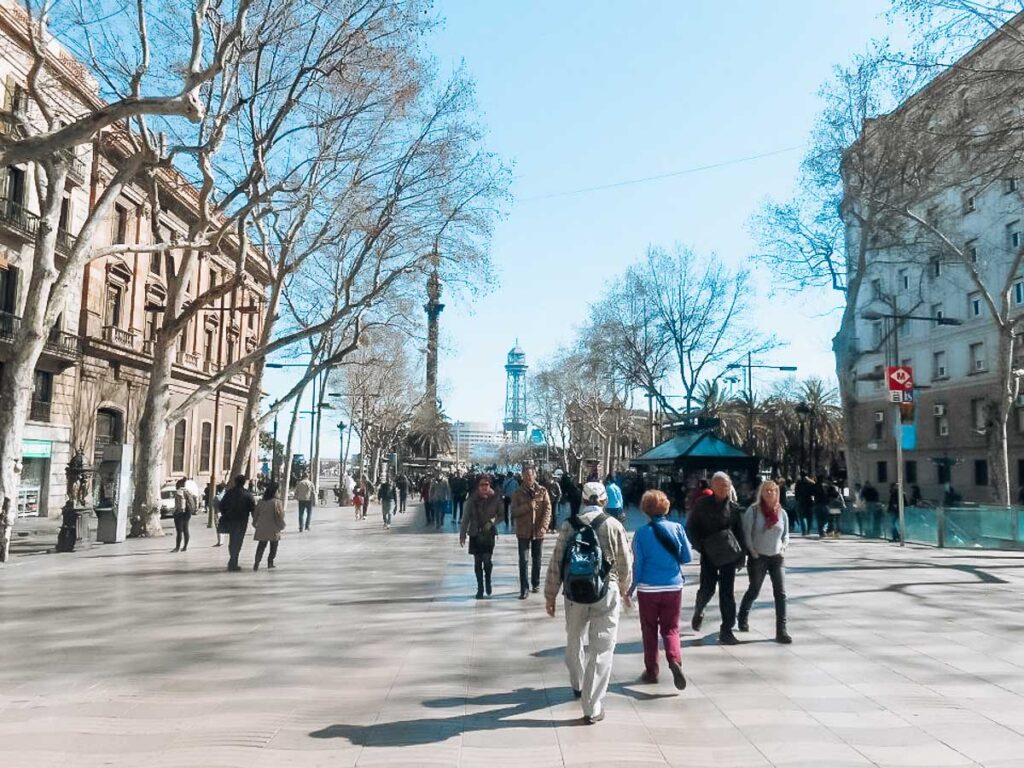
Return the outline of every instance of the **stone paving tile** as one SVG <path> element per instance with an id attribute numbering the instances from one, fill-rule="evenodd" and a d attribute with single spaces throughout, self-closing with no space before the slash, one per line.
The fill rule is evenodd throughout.
<path id="1" fill-rule="evenodd" d="M 639 685 L 642 652 L 635 612 L 624 613 L 605 722 L 587 728 L 566 684 L 563 621 L 545 618 L 539 596 L 519 602 L 513 537 L 498 538 L 494 600 L 474 601 L 470 562 L 448 526 L 442 534 L 425 530 L 418 515 L 401 516 L 391 532 L 351 519 L 351 511 L 319 507 L 311 534 L 286 531 L 276 571 L 224 573 L 225 548 L 212 548 L 213 533 L 197 525 L 189 553 L 171 555 L 168 540 L 135 541 L 63 555 L 25 555 L 0 571 L 0 643 L 16 662 L 0 668 L 0 767 L 7 768 L 346 766 L 757 766 L 836 768 L 847 766 L 1022 768 L 1024 751 L 1024 645 L 1019 642 L 1019 596 L 1024 583 L 1024 554 L 963 552 L 850 541 L 796 540 L 786 561 L 793 647 L 771 643 L 772 617 L 767 593 L 757 602 L 743 646 L 718 646 L 716 608 L 709 608 L 706 635 L 682 630 L 688 690 L 675 692 L 668 675 L 659 685 Z M 696 568 L 690 568 L 684 606 L 691 607 Z"/>

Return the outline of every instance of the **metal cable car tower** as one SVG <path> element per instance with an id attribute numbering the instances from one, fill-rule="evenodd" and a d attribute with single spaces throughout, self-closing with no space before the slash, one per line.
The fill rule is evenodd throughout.
<path id="1" fill-rule="evenodd" d="M 526 372 L 528 368 L 525 354 L 518 344 L 518 339 L 515 346 L 509 351 L 505 368 L 507 374 L 505 408 L 503 426 L 504 430 L 515 443 L 525 440 L 527 428 L 528 430 L 526 399 Z"/>

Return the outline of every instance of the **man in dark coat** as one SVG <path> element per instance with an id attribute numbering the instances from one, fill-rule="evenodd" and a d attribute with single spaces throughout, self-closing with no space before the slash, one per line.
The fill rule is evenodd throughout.
<path id="1" fill-rule="evenodd" d="M 220 526 L 229 536 L 229 562 L 226 570 L 233 571 L 241 570 L 238 560 L 248 526 L 250 516 L 256 507 L 254 496 L 246 487 L 247 478 L 243 475 L 239 475 L 235 480 L 235 485 L 225 493 L 220 502 Z"/>
<path id="2" fill-rule="evenodd" d="M 736 616 L 734 585 L 737 568 L 742 561 L 742 555 L 737 556 L 737 561 L 716 566 L 705 552 L 705 543 L 713 536 L 725 530 L 731 530 L 742 553 L 746 551 L 741 521 L 741 511 L 738 505 L 731 501 L 732 481 L 726 473 L 718 472 L 712 477 L 711 484 L 712 495 L 699 497 L 686 519 L 686 534 L 693 548 L 700 552 L 700 582 L 691 624 L 695 631 L 700 631 L 706 607 L 718 587 L 720 608 L 722 619 L 719 636 L 720 643 L 733 646 L 739 642 L 732 631 Z"/>

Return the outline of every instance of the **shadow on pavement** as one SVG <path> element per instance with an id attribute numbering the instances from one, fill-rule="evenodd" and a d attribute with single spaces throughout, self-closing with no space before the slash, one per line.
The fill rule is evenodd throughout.
<path id="1" fill-rule="evenodd" d="M 581 724 L 581 718 L 557 720 L 520 717 L 547 708 L 551 705 L 546 689 L 523 688 L 504 693 L 489 694 L 473 697 L 452 697 L 424 701 L 424 706 L 432 708 L 458 708 L 459 712 L 449 717 L 420 719 L 360 725 L 334 724 L 310 733 L 311 738 L 325 739 L 344 738 L 354 745 L 372 747 L 404 747 L 441 742 L 466 732 L 498 730 L 508 728 L 547 728 Z M 477 713 L 465 713 L 462 709 L 466 706 L 493 706 L 499 708 Z"/>

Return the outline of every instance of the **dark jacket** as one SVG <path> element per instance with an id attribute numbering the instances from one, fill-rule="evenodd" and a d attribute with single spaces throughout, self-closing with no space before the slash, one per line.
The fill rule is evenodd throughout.
<path id="1" fill-rule="evenodd" d="M 742 528 L 742 514 L 740 506 L 728 500 L 720 501 L 713 495 L 699 498 L 687 516 L 686 525 L 686 534 L 692 547 L 702 554 L 704 541 L 714 534 L 730 528 L 744 552 L 748 550 Z"/>
<path id="2" fill-rule="evenodd" d="M 465 501 L 468 494 L 468 486 L 465 478 L 455 475 L 449 480 L 449 484 L 453 500 L 460 501 Z"/>
<path id="3" fill-rule="evenodd" d="M 250 516 L 255 509 L 256 503 L 253 494 L 246 489 L 233 486 L 224 495 L 220 502 L 221 521 L 228 525 L 247 525 Z"/>

